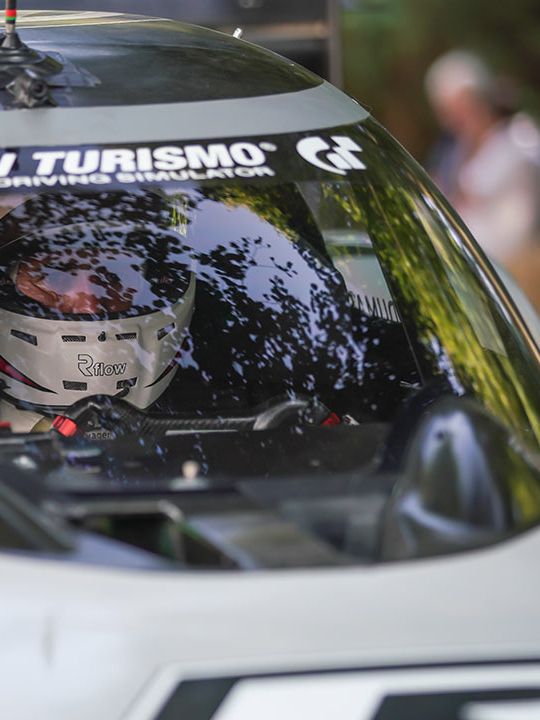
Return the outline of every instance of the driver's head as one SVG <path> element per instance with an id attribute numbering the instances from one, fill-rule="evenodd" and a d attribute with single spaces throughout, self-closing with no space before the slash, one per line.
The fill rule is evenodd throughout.
<path id="1" fill-rule="evenodd" d="M 60 252 L 38 252 L 19 261 L 14 268 L 13 279 L 17 290 L 22 294 L 38 302 L 45 307 L 66 314 L 88 314 L 119 313 L 127 311 L 131 308 L 135 292 L 144 283 L 143 266 L 137 257 L 128 253 L 117 253 L 115 257 L 96 248 L 76 250 L 67 257 Z"/>
<path id="2" fill-rule="evenodd" d="M 93 395 L 120 395 L 139 408 L 149 407 L 170 384 L 177 368 L 177 357 L 189 325 L 194 305 L 195 279 L 182 258 L 179 238 L 170 231 L 138 223 L 106 224 L 90 222 L 40 231 L 15 243 L 6 254 L 0 297 L 0 315 L 3 331 L 0 337 L 0 374 L 4 396 L 14 404 L 45 412 L 59 412 L 81 399 Z"/>

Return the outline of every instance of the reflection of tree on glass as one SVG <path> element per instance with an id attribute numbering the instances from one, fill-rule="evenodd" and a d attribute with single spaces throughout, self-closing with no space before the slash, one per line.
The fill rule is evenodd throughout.
<path id="1" fill-rule="evenodd" d="M 488 278 L 483 290 L 478 274 L 485 271 L 463 233 L 427 184 L 423 186 L 409 160 L 368 120 L 359 128 L 346 131 L 362 149 L 363 171 L 337 177 L 303 166 L 300 176 L 244 182 L 169 185 L 104 192 L 41 194 L 23 200 L 2 219 L 0 298 L 9 332 L 0 353 L 3 359 L 4 401 L 32 418 L 50 416 L 95 392 L 101 377 L 108 378 L 105 394 L 115 394 L 150 413 L 223 413 L 253 406 L 278 396 L 318 398 L 330 410 L 356 419 L 394 419 L 409 395 L 442 378 L 449 393 L 471 393 L 527 443 L 538 435 L 538 414 L 527 357 Z M 42 351 L 64 358 L 54 373 L 36 370 L 36 359 Z M 63 324 L 55 333 L 41 334 L 51 319 Z M 86 356 L 84 371 L 94 377 L 81 376 L 79 355 Z M 389 161 L 397 153 L 402 162 Z"/>

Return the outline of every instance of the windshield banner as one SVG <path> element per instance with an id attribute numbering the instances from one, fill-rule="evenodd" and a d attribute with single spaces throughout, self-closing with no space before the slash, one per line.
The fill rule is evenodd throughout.
<path id="1" fill-rule="evenodd" d="M 358 141 L 338 130 L 327 136 L 319 134 L 278 136 L 274 138 L 255 138 L 199 143 L 172 143 L 156 145 L 146 144 L 139 146 L 40 148 L 8 149 L 0 154 L 0 191 L 25 191 L 31 189 L 47 189 L 136 185 L 144 185 L 192 182 L 256 181 L 277 178 L 281 182 L 291 180 L 291 173 L 295 179 L 333 176 L 337 179 L 367 169 L 361 158 L 362 148 Z"/>

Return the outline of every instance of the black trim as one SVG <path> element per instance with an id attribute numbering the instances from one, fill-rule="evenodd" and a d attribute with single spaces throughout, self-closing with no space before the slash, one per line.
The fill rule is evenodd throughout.
<path id="1" fill-rule="evenodd" d="M 18 330 L 12 329 L 10 332 L 11 336 L 26 342 L 32 345 L 37 346 L 37 337 L 32 334 L 23 332 Z"/>
<path id="2" fill-rule="evenodd" d="M 86 382 L 71 381 L 67 381 L 63 380 L 63 386 L 65 390 L 80 391 L 86 391 L 88 387 Z"/>
<path id="3" fill-rule="evenodd" d="M 460 669 L 522 665 L 525 666 L 540 665 L 540 658 L 513 659 L 515 660 L 456 661 L 448 662 L 421 663 L 408 665 L 398 664 L 359 667 L 333 668 L 326 669 L 268 673 L 247 673 L 243 675 L 218 677 L 205 679 L 196 679 L 180 681 L 176 688 L 165 702 L 154 720 L 177 720 L 182 717 L 191 720 L 211 720 L 234 686 L 241 681 L 252 680 L 319 676 L 326 675 L 347 675 L 360 673 L 391 672 L 400 671 Z M 526 691 L 529 695 L 536 692 L 540 697 L 540 678 L 537 689 L 530 689 L 530 681 L 523 684 L 522 688 L 513 687 L 508 689 L 505 694 L 508 699 L 512 699 L 511 693 Z M 409 716 L 403 716 L 391 715 L 392 720 L 412 720 Z M 473 702 L 478 691 L 470 690 Z M 439 716 L 429 720 L 447 720 Z M 377 710 L 373 718 L 379 718 Z M 388 715 L 383 715 L 384 719 L 388 720 Z M 414 720 L 422 720 L 423 717 Z"/>
<path id="4" fill-rule="evenodd" d="M 208 720 L 213 717 L 223 702 L 230 690 L 238 679 L 223 678 L 225 679 L 188 681 L 180 684 L 160 711 L 155 720 L 177 720 L 181 718 L 187 720 Z"/>
<path id="5" fill-rule="evenodd" d="M 82 343 L 86 342 L 86 336 L 84 335 L 62 335 L 62 342 L 67 343 L 79 342 Z"/>

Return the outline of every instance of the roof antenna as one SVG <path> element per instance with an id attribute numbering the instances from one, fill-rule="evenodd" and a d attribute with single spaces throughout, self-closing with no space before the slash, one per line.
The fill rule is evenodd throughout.
<path id="1" fill-rule="evenodd" d="M 22 41 L 16 29 L 17 11 L 17 0 L 6 0 L 5 7 L 5 33 L 0 43 L 0 89 L 5 89 L 13 98 L 12 107 L 30 108 L 54 104 L 51 95 L 48 81 L 51 76 L 56 75 L 62 70 L 62 64 L 55 59 L 29 47 Z"/>
<path id="2" fill-rule="evenodd" d="M 0 45 L 0 65 L 8 64 L 19 65 L 23 64 L 25 65 L 42 64 L 46 56 L 39 52 L 28 47 L 21 39 L 16 29 L 17 13 L 17 0 L 6 0 L 5 5 L 5 21 L 4 28 L 5 32 Z"/>
<path id="3" fill-rule="evenodd" d="M 100 80 L 84 68 L 75 65 L 66 60 L 57 52 L 47 54 L 26 45 L 21 39 L 16 29 L 17 13 L 17 0 L 5 0 L 5 33 L 0 38 L 0 110 L 21 109 L 70 104 L 70 93 L 72 88 L 90 88 L 100 84 Z"/>
<path id="4" fill-rule="evenodd" d="M 6 0 L 5 13 L 5 34 L 1 46 L 2 49 L 13 50 L 18 50 L 22 48 L 23 44 L 16 30 L 17 10 L 17 0 Z"/>

